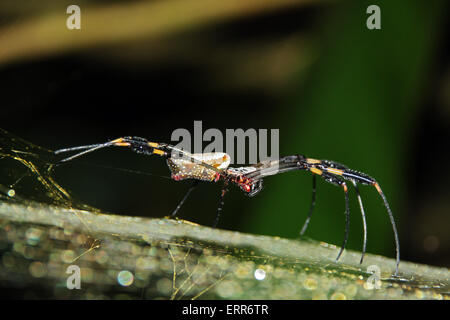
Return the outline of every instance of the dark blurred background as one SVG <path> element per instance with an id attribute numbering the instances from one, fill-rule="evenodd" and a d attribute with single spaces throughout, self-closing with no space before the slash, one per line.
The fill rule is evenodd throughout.
<path id="1" fill-rule="evenodd" d="M 450 176 L 449 172 L 450 68 L 448 56 L 447 1 L 209 1 L 199 0 L 173 1 L 78 1 L 81 11 L 81 30 L 66 30 L 66 9 L 73 1 L 28 1 L 23 6 L 11 0 L 0 2 L 0 56 L 1 128 L 35 144 L 52 149 L 102 142 L 125 135 L 143 136 L 153 141 L 168 142 L 174 129 L 185 128 L 193 132 L 194 120 L 202 120 L 204 132 L 207 128 L 280 129 L 280 155 L 301 153 L 314 158 L 334 160 L 376 177 L 391 204 L 399 229 L 403 260 L 450 267 Z M 169 216 L 190 185 L 189 181 L 179 182 L 147 174 L 170 176 L 165 161 L 115 149 L 100 151 L 57 168 L 56 180 L 80 201 L 116 214 L 153 217 Z M 311 175 L 300 171 L 266 178 L 264 190 L 255 198 L 249 198 L 234 188 L 227 197 L 219 228 L 292 238 L 297 237 L 308 211 L 311 197 Z M 311 238 L 341 245 L 344 233 L 344 197 L 341 190 L 319 179 L 317 189 L 317 205 L 307 233 Z M 394 257 L 395 248 L 388 216 L 374 187 L 361 187 L 368 223 L 368 252 Z M 202 184 L 179 212 L 180 218 L 211 226 L 215 216 L 221 186 L 214 184 Z M 352 191 L 349 249 L 362 250 L 362 226 L 357 200 Z M 366 9 L 372 3 L 381 7 L 381 30 L 368 30 Z M 130 173 L 119 168 L 136 170 L 142 173 Z"/>

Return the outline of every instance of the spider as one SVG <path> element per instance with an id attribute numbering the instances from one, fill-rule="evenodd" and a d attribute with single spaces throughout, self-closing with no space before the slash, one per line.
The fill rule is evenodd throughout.
<path id="1" fill-rule="evenodd" d="M 310 221 L 316 200 L 316 176 L 320 176 L 328 182 L 342 188 L 345 196 L 345 231 L 344 240 L 336 259 L 337 262 L 342 254 L 347 243 L 349 230 L 349 195 L 346 180 L 351 182 L 355 189 L 359 204 L 363 222 L 363 245 L 360 263 L 362 263 L 366 252 L 367 234 L 367 229 L 364 209 L 359 191 L 358 184 L 374 186 L 382 199 L 390 220 L 394 234 L 396 249 L 396 265 L 395 276 L 398 276 L 400 257 L 400 250 L 398 234 L 394 218 L 387 200 L 380 186 L 376 180 L 365 174 L 351 169 L 334 161 L 312 159 L 299 154 L 282 157 L 277 160 L 268 160 L 246 167 L 230 167 L 230 155 L 221 152 L 192 154 L 169 144 L 153 142 L 141 137 L 129 136 L 112 140 L 105 143 L 74 147 L 56 150 L 55 154 L 84 150 L 61 160 L 57 164 L 72 160 L 80 156 L 105 147 L 128 147 L 134 152 L 146 155 L 157 155 L 165 157 L 171 173 L 171 178 L 176 181 L 191 179 L 195 181 L 170 216 L 175 217 L 177 213 L 190 194 L 201 181 L 212 182 L 224 181 L 220 195 L 220 199 L 213 227 L 217 226 L 224 204 L 224 199 L 230 184 L 236 185 L 249 197 L 255 196 L 262 190 L 264 177 L 294 170 L 306 170 L 312 172 L 312 200 L 308 215 L 299 235 L 304 234 Z"/>

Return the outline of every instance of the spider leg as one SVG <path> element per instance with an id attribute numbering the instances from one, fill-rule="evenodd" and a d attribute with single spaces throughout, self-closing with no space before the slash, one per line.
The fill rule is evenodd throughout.
<path id="1" fill-rule="evenodd" d="M 313 174 L 312 179 L 312 201 L 310 207 L 309 213 L 300 232 L 300 236 L 303 236 L 307 228 L 311 218 L 313 210 L 315 206 L 316 196 L 316 176 L 317 175 Z"/>
<path id="2" fill-rule="evenodd" d="M 395 276 L 398 276 L 398 272 L 400 260 L 400 249 L 398 233 L 393 215 L 388 202 L 377 181 L 371 177 L 366 174 L 350 169 L 340 164 L 330 161 L 322 161 L 326 166 L 324 169 L 328 172 L 333 174 L 338 175 L 345 179 L 360 183 L 365 185 L 369 185 L 374 186 L 381 197 L 388 214 L 391 224 L 393 230 L 396 247 L 396 263 Z M 364 211 L 362 206 L 362 202 L 360 202 L 360 206 L 364 221 L 365 217 Z M 359 202 L 361 197 L 358 197 Z"/>
<path id="3" fill-rule="evenodd" d="M 379 185 L 375 180 L 372 184 L 377 190 L 381 197 L 388 212 L 388 213 L 393 230 L 395 239 L 396 247 L 396 267 L 395 276 L 398 276 L 398 272 L 400 260 L 400 250 L 398 234 L 394 218 L 391 210 L 386 198 Z"/>
<path id="4" fill-rule="evenodd" d="M 163 149 L 167 146 L 149 141 L 143 138 L 137 137 L 130 137 L 123 137 L 112 140 L 104 143 L 82 146 L 60 149 L 53 152 L 56 154 L 64 153 L 81 150 L 84 150 L 64 159 L 60 160 L 58 164 L 72 160 L 86 154 L 103 148 L 116 146 L 123 147 L 129 147 L 133 152 L 149 155 L 156 154 L 162 156 L 167 156 L 167 152 Z"/>
<path id="5" fill-rule="evenodd" d="M 343 243 L 336 259 L 336 261 L 338 261 L 344 250 L 348 240 L 349 230 L 349 223 L 350 219 L 349 210 L 349 197 L 348 190 L 347 186 L 345 182 L 339 179 L 334 177 L 334 180 L 335 178 L 337 182 L 336 184 L 341 186 L 343 189 L 345 193 L 345 234 Z M 331 182 L 334 183 L 336 182 Z"/>
<path id="6" fill-rule="evenodd" d="M 176 217 L 176 215 L 179 210 L 186 200 L 190 194 L 198 185 L 200 181 L 201 180 L 195 180 L 188 190 L 185 195 L 179 203 L 176 208 L 172 213 L 171 216 L 172 218 Z"/>
<path id="7" fill-rule="evenodd" d="M 257 170 L 246 175 L 247 177 L 256 179 L 270 175 L 297 170 L 308 170 L 314 174 L 320 175 L 330 182 L 343 187 L 346 195 L 346 218 L 348 221 L 348 191 L 346 186 L 342 179 L 349 180 L 354 184 L 357 183 L 374 186 L 377 190 L 382 199 L 390 220 L 394 234 L 396 247 L 396 265 L 395 276 L 398 276 L 398 269 L 400 261 L 400 249 L 398 233 L 392 212 L 385 196 L 376 180 L 366 174 L 350 169 L 344 165 L 333 161 L 325 160 L 320 160 L 306 157 L 300 154 L 283 157 L 277 161 L 268 161 L 262 162 L 254 166 Z M 362 262 L 366 247 L 367 231 L 365 219 L 365 215 L 358 189 L 356 188 L 360 205 L 361 213 L 363 218 L 364 230 L 363 254 L 360 262 Z M 342 247 L 337 259 L 339 258 L 343 250 Z M 344 245 L 346 244 L 346 240 L 344 240 Z M 346 235 L 347 238 L 347 230 Z"/>
<path id="8" fill-rule="evenodd" d="M 339 260 L 348 241 L 349 227 L 349 197 L 347 185 L 344 180 L 340 177 L 346 168 L 345 166 L 329 161 L 324 161 L 306 157 L 299 154 L 297 155 L 282 157 L 279 161 L 272 162 L 272 161 L 261 163 L 256 166 L 258 170 L 247 175 L 252 178 L 259 178 L 264 175 L 273 175 L 279 173 L 295 170 L 308 170 L 313 174 L 322 176 L 327 181 L 331 183 L 342 187 L 345 193 L 345 232 L 344 241 L 336 260 Z M 315 202 L 315 182 L 313 179 L 313 199 L 309 214 L 300 234 L 305 231 L 310 219 Z"/>
<path id="9" fill-rule="evenodd" d="M 338 261 L 342 254 L 348 241 L 350 216 L 349 211 L 349 196 L 347 184 L 341 179 L 337 177 L 314 167 L 311 167 L 310 170 L 311 172 L 322 176 L 326 181 L 336 185 L 342 187 L 345 194 L 345 231 L 344 240 L 337 257 L 335 261 Z"/>
<path id="10" fill-rule="evenodd" d="M 166 158 L 177 157 L 181 157 L 191 162 L 204 167 L 215 172 L 228 179 L 230 178 L 225 171 L 217 168 L 196 158 L 191 154 L 171 145 L 163 143 L 151 142 L 144 138 L 133 136 L 126 136 L 128 137 L 123 137 L 112 140 L 105 143 L 61 149 L 53 152 L 56 154 L 65 153 L 80 150 L 85 150 L 68 157 L 61 160 L 56 164 L 58 164 L 72 160 L 85 154 L 100 149 L 113 146 L 126 147 L 130 148 L 133 152 L 141 154 L 150 155 L 155 154 Z"/>
<path id="11" fill-rule="evenodd" d="M 217 210 L 216 217 L 212 226 L 214 228 L 217 226 L 221 213 L 223 209 L 224 203 L 224 198 L 226 194 L 228 191 L 228 181 L 226 180 L 225 179 L 223 187 L 221 191 L 219 205 Z"/>
<path id="12" fill-rule="evenodd" d="M 106 142 L 108 143 L 97 144 L 84 146 L 79 146 L 77 147 L 60 149 L 53 152 L 56 154 L 64 153 L 79 150 L 85 150 L 71 156 L 58 161 L 57 165 L 61 164 L 61 163 L 69 161 L 88 153 L 89 153 L 102 148 L 113 146 L 114 145 L 110 142 Z"/>
<path id="13" fill-rule="evenodd" d="M 363 226 L 364 233 L 363 242 L 362 254 L 360 262 L 360 264 L 362 264 L 366 250 L 367 236 L 367 229 L 365 213 L 363 205 L 358 186 L 357 185 L 356 181 L 352 180 L 357 196 L 360 208 L 361 214 L 362 214 Z"/>

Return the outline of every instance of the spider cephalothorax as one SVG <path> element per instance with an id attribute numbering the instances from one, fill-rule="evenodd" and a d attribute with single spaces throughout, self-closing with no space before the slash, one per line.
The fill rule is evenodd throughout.
<path id="1" fill-rule="evenodd" d="M 256 195 L 262 190 L 263 186 L 263 179 L 256 179 L 248 178 L 247 175 L 257 170 L 255 167 L 251 166 L 249 167 L 238 167 L 234 168 L 232 167 L 227 170 L 228 177 L 231 177 L 231 181 L 239 187 L 243 191 L 244 191 L 247 196 L 251 197 Z"/>

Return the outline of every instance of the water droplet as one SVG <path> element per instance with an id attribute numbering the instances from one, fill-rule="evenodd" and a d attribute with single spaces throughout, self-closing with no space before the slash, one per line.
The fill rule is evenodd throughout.
<path id="1" fill-rule="evenodd" d="M 255 279 L 260 280 L 258 281 L 264 280 L 266 276 L 266 272 L 262 269 L 256 269 L 254 273 L 254 275 Z"/>
<path id="2" fill-rule="evenodd" d="M 126 270 L 121 270 L 123 271 L 120 271 L 117 277 L 117 280 L 120 285 L 125 286 L 130 286 L 134 281 L 134 277 L 132 273 L 130 271 Z"/>

